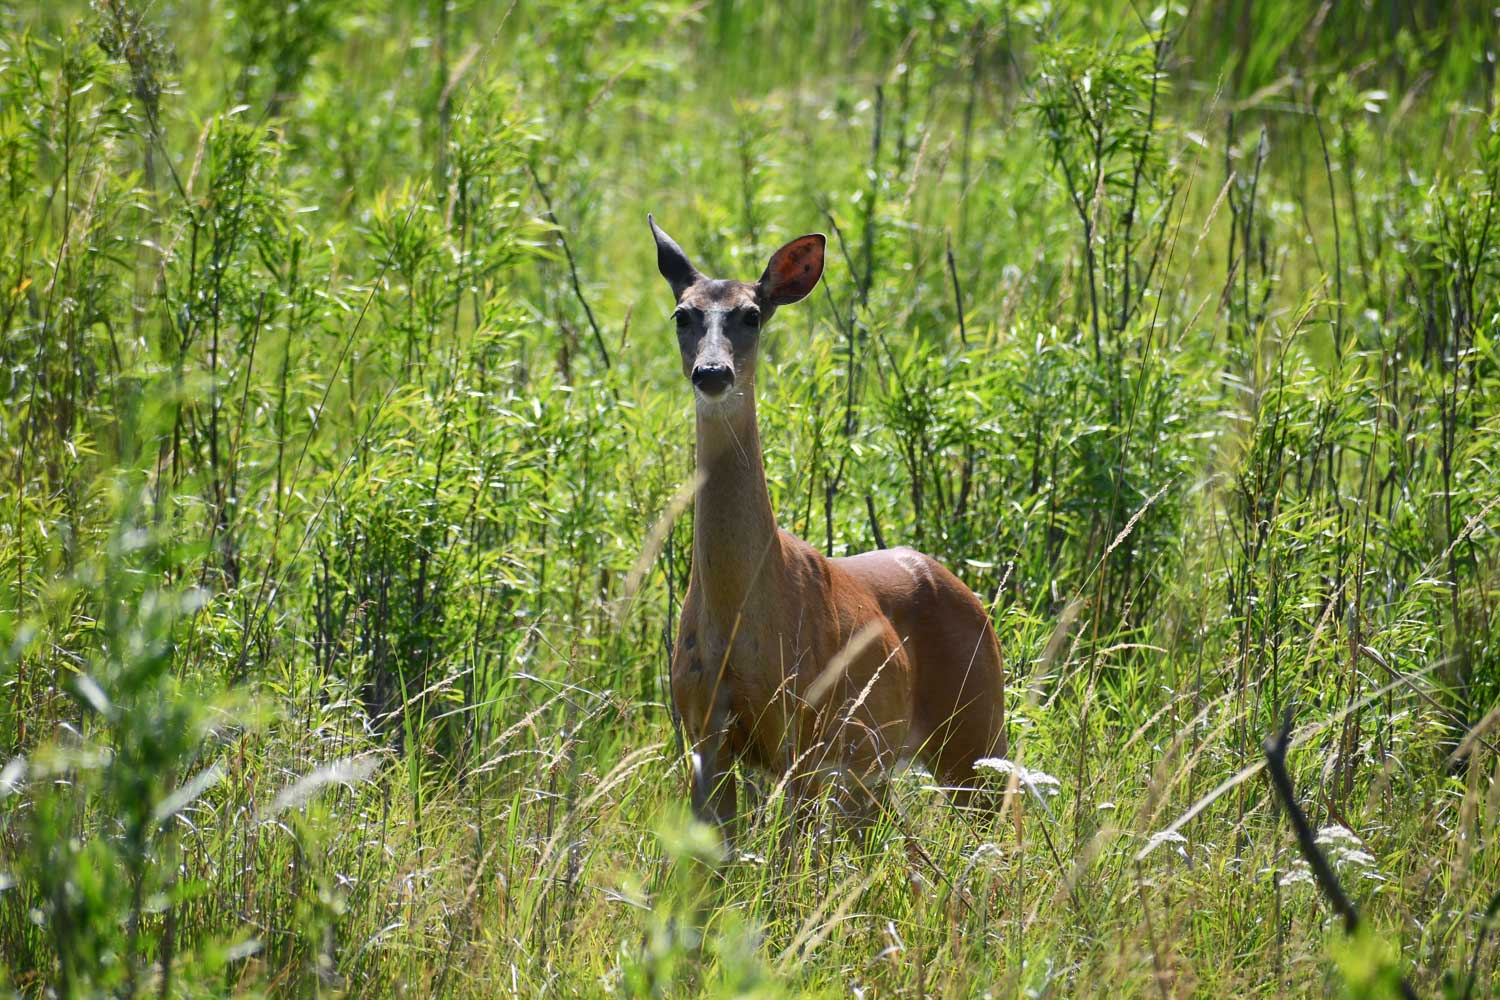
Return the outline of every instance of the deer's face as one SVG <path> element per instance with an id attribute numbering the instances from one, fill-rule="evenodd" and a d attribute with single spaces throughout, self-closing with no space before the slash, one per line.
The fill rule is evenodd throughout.
<path id="1" fill-rule="evenodd" d="M 747 396 L 753 381 L 761 328 L 777 307 L 801 300 L 814 288 L 823 271 L 825 239 L 820 233 L 797 238 L 779 249 L 772 257 L 758 283 L 707 278 L 694 267 L 679 246 L 648 217 L 657 246 L 659 268 L 678 300 L 673 314 L 684 374 L 690 381 L 700 406 L 736 406 Z"/>
<path id="2" fill-rule="evenodd" d="M 743 389 L 752 384 L 763 314 L 755 285 L 737 281 L 701 279 L 683 291 L 672 315 L 676 328 L 684 375 L 690 379 L 698 399 L 712 403 L 727 401 L 731 395 L 743 396 Z M 741 387 L 741 392 L 734 392 L 737 382 Z"/>

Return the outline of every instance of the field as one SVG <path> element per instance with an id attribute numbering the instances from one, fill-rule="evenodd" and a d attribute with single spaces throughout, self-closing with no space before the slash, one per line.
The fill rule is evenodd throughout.
<path id="1" fill-rule="evenodd" d="M 1248 0 L 1166 7 L 969 0 L 792 2 L 367 0 L 60 0 L 0 5 L 0 992 L 26 996 L 1285 997 L 1494 996 L 1500 993 L 1500 117 L 1494 4 Z M 780 524 L 831 555 L 907 543 L 940 558 L 988 603 L 1007 664 L 1011 778 L 994 816 L 956 810 L 918 767 L 897 775 L 890 807 L 863 837 L 788 818 L 784 783 L 764 777 L 733 845 L 688 818 L 688 761 L 666 678 L 692 550 L 693 397 L 681 371 L 647 211 L 713 274 L 753 280 L 780 244 L 807 231 L 830 237 L 824 283 L 766 326 L 757 381 L 767 477 Z M 1361 922 L 1352 935 L 1319 889 L 1270 782 L 1262 743 L 1289 724 L 1295 792 Z"/>

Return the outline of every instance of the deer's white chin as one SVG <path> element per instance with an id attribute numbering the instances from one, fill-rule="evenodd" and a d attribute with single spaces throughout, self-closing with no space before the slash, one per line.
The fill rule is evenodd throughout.
<path id="1" fill-rule="evenodd" d="M 699 412 L 719 415 L 733 412 L 739 408 L 743 397 L 740 389 L 732 386 L 721 393 L 711 396 L 696 388 L 694 390 L 695 403 Z"/>

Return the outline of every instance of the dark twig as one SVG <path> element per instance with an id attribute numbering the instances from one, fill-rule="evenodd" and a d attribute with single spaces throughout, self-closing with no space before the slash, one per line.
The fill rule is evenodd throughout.
<path id="1" fill-rule="evenodd" d="M 1292 718 L 1290 708 L 1286 713 L 1279 733 L 1266 738 L 1263 744 L 1268 770 L 1274 787 L 1297 837 L 1299 848 L 1307 862 L 1320 889 L 1343 921 L 1346 933 L 1352 936 L 1358 931 L 1360 921 L 1358 911 L 1345 893 L 1334 870 L 1317 844 L 1311 825 L 1298 803 L 1285 762 L 1286 753 L 1292 737 Z M 1410 1000 L 1416 1000 L 1417 995 L 1404 975 L 1400 980 L 1401 995 Z"/>
<path id="2" fill-rule="evenodd" d="M 1336 192 L 1327 145 L 1318 108 L 1315 103 L 1312 109 L 1314 122 L 1321 148 L 1329 192 L 1334 241 L 1335 314 L 1334 335 L 1335 359 L 1342 363 L 1344 301 L 1342 290 L 1341 236 Z"/>
<path id="3" fill-rule="evenodd" d="M 528 163 L 527 170 L 545 206 L 548 220 L 555 228 L 568 265 L 572 287 L 577 298 L 584 310 L 598 350 L 606 368 L 612 367 L 610 356 L 591 308 L 583 292 L 574 256 L 569 243 L 555 215 L 549 192 L 534 168 Z"/>
<path id="4" fill-rule="evenodd" d="M 1465 990 L 1462 996 L 1462 1000 L 1471 1000 L 1477 976 L 1480 957 L 1489 934 L 1495 928 L 1497 915 L 1500 915 L 1500 893 L 1497 893 L 1491 900 L 1486 910 L 1481 929 L 1475 943 Z"/>
<path id="5" fill-rule="evenodd" d="M 1132 232 L 1136 219 L 1142 177 L 1155 128 L 1160 82 L 1164 73 L 1168 35 L 1164 17 L 1159 34 L 1153 45 L 1153 52 L 1149 110 L 1141 140 L 1135 156 L 1128 202 L 1124 216 L 1124 236 L 1122 243 L 1124 289 L 1121 298 L 1121 310 L 1119 328 L 1122 333 L 1128 324 L 1133 308 L 1131 304 L 1131 287 L 1133 260 Z M 1150 274 L 1141 282 L 1139 294 L 1144 295 Z M 1141 22 L 1149 29 L 1149 24 L 1143 17 Z M 1170 216 L 1170 205 L 1163 218 Z"/>
<path id="6" fill-rule="evenodd" d="M 881 85 L 875 87 L 875 101 L 871 153 L 870 187 L 865 205 L 862 258 L 863 272 L 859 282 L 859 300 L 861 305 L 867 305 L 873 279 L 873 267 L 875 251 L 875 220 L 880 176 L 879 165 L 882 140 L 884 109 L 884 91 Z"/>
<path id="7" fill-rule="evenodd" d="M 885 543 L 873 502 L 873 496 L 867 492 L 865 496 L 865 501 L 869 522 L 877 549 L 883 549 L 887 547 Z"/>
<path id="8" fill-rule="evenodd" d="M 1358 912 L 1344 892 L 1335 872 L 1318 846 L 1311 826 L 1298 803 L 1285 763 L 1285 755 L 1291 739 L 1291 713 L 1288 712 L 1280 732 L 1263 742 L 1267 765 L 1273 784 L 1296 834 L 1300 850 L 1306 859 L 1319 886 L 1334 909 L 1344 921 L 1346 933 L 1353 934 L 1358 930 L 1359 920 Z"/>
<path id="9" fill-rule="evenodd" d="M 947 241 L 946 256 L 953 288 L 958 320 L 961 342 L 964 346 L 968 345 L 963 299 L 960 281 L 957 272 L 952 246 L 952 239 L 950 234 Z"/>

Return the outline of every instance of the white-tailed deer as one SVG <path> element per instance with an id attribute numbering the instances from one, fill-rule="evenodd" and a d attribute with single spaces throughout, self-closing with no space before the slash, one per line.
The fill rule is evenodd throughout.
<path id="1" fill-rule="evenodd" d="M 777 526 L 765 481 L 754 394 L 757 354 L 762 328 L 776 310 L 810 294 L 824 271 L 825 236 L 800 236 L 777 251 L 756 283 L 706 278 L 648 215 L 662 272 L 677 299 L 673 315 L 684 372 L 695 390 L 698 475 L 691 574 L 671 667 L 671 694 L 694 750 L 693 807 L 699 818 L 728 825 L 736 811 L 734 761 L 787 777 L 794 802 L 810 790 L 828 788 L 861 817 L 868 817 L 893 764 L 916 755 L 963 801 L 975 792 L 975 760 L 1005 754 L 1003 664 L 986 608 L 963 583 L 935 559 L 905 547 L 831 559 Z"/>

